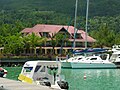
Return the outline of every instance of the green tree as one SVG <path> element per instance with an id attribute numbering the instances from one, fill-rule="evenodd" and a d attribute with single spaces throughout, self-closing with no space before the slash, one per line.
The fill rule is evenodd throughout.
<path id="1" fill-rule="evenodd" d="M 92 31 L 91 34 L 97 41 L 95 44 L 96 47 L 104 47 L 105 46 L 110 47 L 114 44 L 115 40 L 114 41 L 115 35 L 115 33 L 109 29 L 109 28 L 106 23 L 105 23 L 101 24 L 101 26 L 99 27 L 99 31 Z"/>
<path id="2" fill-rule="evenodd" d="M 33 34 L 30 34 L 26 36 L 24 36 L 24 38 L 25 48 L 30 50 L 31 54 L 33 49 L 34 50 L 33 53 L 36 54 L 36 47 L 38 46 L 42 47 L 40 45 L 44 43 L 45 41 L 46 43 L 46 38 L 44 37 L 40 37 L 36 35 L 34 34 L 36 33 L 31 33 Z"/>
<path id="3" fill-rule="evenodd" d="M 63 33 L 57 33 L 59 34 L 55 34 L 52 38 L 51 36 L 51 42 L 53 49 L 52 48 L 53 52 L 52 51 L 53 55 L 55 52 L 54 48 L 57 46 L 61 46 L 61 50 L 62 49 L 62 45 L 66 43 L 65 42 L 69 41 L 68 40 L 68 35 L 64 35 Z M 62 51 L 61 52 L 62 54 Z"/>
<path id="4" fill-rule="evenodd" d="M 7 54 L 20 54 L 20 52 L 23 48 L 24 47 L 23 38 L 22 39 L 21 34 L 18 33 L 18 34 L 10 36 L 7 36 L 5 39 L 4 48 L 4 52 Z"/>

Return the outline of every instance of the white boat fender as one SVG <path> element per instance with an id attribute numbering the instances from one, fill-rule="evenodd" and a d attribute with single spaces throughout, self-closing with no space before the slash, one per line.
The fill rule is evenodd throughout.
<path id="1" fill-rule="evenodd" d="M 84 80 L 86 80 L 86 72 L 84 75 Z"/>

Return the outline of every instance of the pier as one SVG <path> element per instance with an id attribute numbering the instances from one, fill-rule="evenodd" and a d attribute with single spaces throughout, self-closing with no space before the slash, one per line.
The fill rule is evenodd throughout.
<path id="1" fill-rule="evenodd" d="M 55 90 L 57 89 L 53 89 L 46 86 L 43 86 L 34 84 L 30 84 L 23 82 L 12 80 L 5 78 L 0 78 L 0 90 Z"/>

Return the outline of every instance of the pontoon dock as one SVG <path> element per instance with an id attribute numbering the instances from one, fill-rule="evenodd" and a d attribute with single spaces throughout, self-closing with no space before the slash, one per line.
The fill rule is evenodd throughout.
<path id="1" fill-rule="evenodd" d="M 51 88 L 39 85 L 34 84 L 30 84 L 18 81 L 12 80 L 5 78 L 0 78 L 0 90 L 54 90 L 56 89 L 51 89 Z"/>

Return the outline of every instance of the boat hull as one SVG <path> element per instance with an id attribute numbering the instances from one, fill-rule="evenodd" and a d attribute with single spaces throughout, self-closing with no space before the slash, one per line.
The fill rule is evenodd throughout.
<path id="1" fill-rule="evenodd" d="M 105 69 L 109 68 L 107 69 L 112 68 L 110 69 L 114 68 L 118 68 L 117 67 L 114 63 L 89 63 L 75 62 L 67 62 L 65 63 L 66 62 L 62 63 L 62 68 L 67 68 L 80 69 L 103 69 L 107 68 Z"/>
<path id="2" fill-rule="evenodd" d="M 62 68 L 72 68 L 71 63 L 72 62 L 62 62 Z"/>

